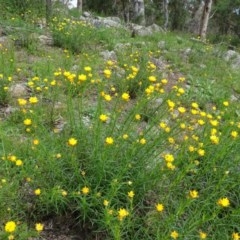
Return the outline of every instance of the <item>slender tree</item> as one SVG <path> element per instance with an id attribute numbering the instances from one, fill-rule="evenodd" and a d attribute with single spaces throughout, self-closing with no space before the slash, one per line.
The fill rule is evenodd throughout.
<path id="1" fill-rule="evenodd" d="M 193 7 L 192 11 L 192 15 L 191 19 L 188 24 L 188 31 L 196 35 L 199 35 L 200 31 L 200 28 L 202 16 L 205 4 L 203 0 L 202 0 Z"/>
<path id="2" fill-rule="evenodd" d="M 46 21 L 48 25 L 50 20 L 51 19 L 52 11 L 52 0 L 46 0 Z"/>
<path id="3" fill-rule="evenodd" d="M 211 12 L 212 2 L 214 1 L 210 0 L 205 0 L 204 5 L 204 7 L 201 20 L 200 30 L 200 34 L 199 34 L 201 39 L 205 41 L 206 39 L 207 27 L 208 27 L 210 12 Z"/>
<path id="4" fill-rule="evenodd" d="M 82 11 L 82 0 L 77 0 L 77 8 L 81 14 Z"/>
<path id="5" fill-rule="evenodd" d="M 145 25 L 146 24 L 145 17 L 145 7 L 144 0 L 133 0 L 133 6 L 134 14 L 134 18 L 135 22 L 136 22 L 141 25 Z"/>
<path id="6" fill-rule="evenodd" d="M 168 28 L 169 18 L 169 9 L 168 11 L 169 0 L 164 0 L 163 2 L 164 16 L 165 20 L 164 25 L 164 29 L 167 29 Z"/>

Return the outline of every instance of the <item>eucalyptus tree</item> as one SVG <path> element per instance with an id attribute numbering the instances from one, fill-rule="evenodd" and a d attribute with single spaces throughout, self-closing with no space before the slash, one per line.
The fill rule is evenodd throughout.
<path id="1" fill-rule="evenodd" d="M 204 5 L 204 6 L 202 14 L 201 22 L 200 26 L 200 30 L 199 35 L 201 39 L 205 41 L 206 39 L 207 30 L 209 22 L 209 19 L 211 11 L 213 1 L 211 0 L 205 0 Z"/>
<path id="2" fill-rule="evenodd" d="M 83 3 L 82 0 L 77 0 L 77 10 L 78 8 L 79 12 L 82 12 L 82 9 L 83 5 L 82 7 Z"/>

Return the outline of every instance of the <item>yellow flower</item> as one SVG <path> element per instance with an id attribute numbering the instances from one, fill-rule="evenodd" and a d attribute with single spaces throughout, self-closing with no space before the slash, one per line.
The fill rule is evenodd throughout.
<path id="1" fill-rule="evenodd" d="M 176 166 L 170 162 L 166 162 L 168 163 L 166 164 L 168 169 L 173 170 L 177 167 Z"/>
<path id="2" fill-rule="evenodd" d="M 114 142 L 113 138 L 112 137 L 108 137 L 105 139 L 105 143 L 108 145 L 112 145 Z"/>
<path id="3" fill-rule="evenodd" d="M 219 144 L 219 137 L 215 136 L 217 135 L 212 135 L 211 134 L 210 139 L 213 144 Z"/>
<path id="4" fill-rule="evenodd" d="M 191 109 L 191 114 L 196 115 L 200 112 L 199 111 L 195 109 Z"/>
<path id="5" fill-rule="evenodd" d="M 84 66 L 84 70 L 87 72 L 91 72 L 92 68 L 90 66 L 86 66 L 85 68 Z"/>
<path id="6" fill-rule="evenodd" d="M 112 66 L 114 65 L 114 62 L 112 60 L 108 60 L 107 63 L 107 65 Z"/>
<path id="7" fill-rule="evenodd" d="M 8 158 L 10 161 L 15 162 L 16 162 L 17 158 L 15 155 L 9 155 Z"/>
<path id="8" fill-rule="evenodd" d="M 56 80 L 54 80 L 50 82 L 51 87 L 52 86 L 55 86 L 56 84 Z M 39 88 L 39 90 L 40 90 L 40 89 Z"/>
<path id="9" fill-rule="evenodd" d="M 169 143 L 174 144 L 175 143 L 175 139 L 173 137 L 169 137 L 168 140 Z"/>
<path id="10" fill-rule="evenodd" d="M 111 70 L 107 69 L 105 69 L 104 72 L 103 72 L 106 78 L 110 78 L 112 73 Z"/>
<path id="11" fill-rule="evenodd" d="M 213 128 L 211 130 L 211 135 L 216 135 L 217 133 L 217 129 Z"/>
<path id="12" fill-rule="evenodd" d="M 104 94 L 104 99 L 107 101 L 111 101 L 112 97 L 108 94 Z"/>
<path id="13" fill-rule="evenodd" d="M 70 138 L 68 141 L 68 145 L 71 146 L 75 146 L 77 143 L 77 139 L 73 138 Z"/>
<path id="14" fill-rule="evenodd" d="M 108 118 L 108 116 L 104 114 L 101 114 L 99 117 L 99 119 L 103 122 L 107 122 Z"/>
<path id="15" fill-rule="evenodd" d="M 172 130 L 171 129 L 170 127 L 167 127 L 163 130 L 166 130 L 164 131 L 168 133 Z"/>
<path id="16" fill-rule="evenodd" d="M 180 126 L 181 129 L 185 129 L 186 128 L 186 124 L 185 123 L 181 123 Z"/>
<path id="17" fill-rule="evenodd" d="M 159 127 L 163 129 L 165 129 L 167 126 L 168 125 L 164 122 L 160 122 Z"/>
<path id="18" fill-rule="evenodd" d="M 126 140 L 129 136 L 127 135 L 129 134 L 123 134 L 122 138 Z"/>
<path id="19" fill-rule="evenodd" d="M 168 107 L 171 109 L 173 109 L 175 107 L 175 103 L 173 101 L 169 100 L 167 100 Z"/>
<path id="20" fill-rule="evenodd" d="M 61 193 L 63 197 L 67 196 L 68 193 L 66 192 L 68 191 L 62 190 Z"/>
<path id="21" fill-rule="evenodd" d="M 168 82 L 168 80 L 166 79 L 162 79 L 161 82 L 163 84 L 167 84 Z"/>
<path id="22" fill-rule="evenodd" d="M 14 235 L 10 234 L 8 237 L 8 240 L 14 240 L 15 239 Z"/>
<path id="23" fill-rule="evenodd" d="M 86 81 L 87 80 L 87 76 L 85 74 L 81 74 L 78 76 L 78 80 L 81 81 Z"/>
<path id="24" fill-rule="evenodd" d="M 159 212 L 162 212 L 164 209 L 164 205 L 160 203 L 157 203 L 155 207 L 157 208 L 155 209 Z"/>
<path id="25" fill-rule="evenodd" d="M 87 195 L 90 191 L 90 189 L 89 188 L 85 186 L 85 188 L 84 186 L 81 190 L 84 195 Z"/>
<path id="26" fill-rule="evenodd" d="M 205 124 L 205 121 L 201 119 L 199 119 L 198 122 L 198 124 L 202 126 L 203 125 Z"/>
<path id="27" fill-rule="evenodd" d="M 16 223 L 14 221 L 10 221 L 6 223 L 5 226 L 5 231 L 9 233 L 11 233 L 15 231 L 16 227 Z"/>
<path id="28" fill-rule="evenodd" d="M 146 144 L 146 139 L 145 138 L 141 138 L 139 141 L 139 143 L 143 145 Z"/>
<path id="29" fill-rule="evenodd" d="M 33 142 L 34 145 L 39 145 L 39 140 L 38 139 L 34 139 Z"/>
<path id="30" fill-rule="evenodd" d="M 228 207 L 230 204 L 230 202 L 228 198 L 226 197 L 222 198 L 220 198 L 217 203 L 219 206 L 224 207 Z"/>
<path id="31" fill-rule="evenodd" d="M 199 107 L 199 105 L 195 102 L 194 101 L 191 105 L 193 108 L 198 109 Z"/>
<path id="32" fill-rule="evenodd" d="M 128 197 L 131 198 L 133 198 L 135 194 L 134 193 L 133 191 L 129 191 L 128 193 Z"/>
<path id="33" fill-rule="evenodd" d="M 179 77 L 178 80 L 180 82 L 184 82 L 185 81 L 185 77 Z"/>
<path id="34" fill-rule="evenodd" d="M 174 156 L 171 154 L 165 154 L 164 158 L 166 162 L 173 162 L 174 160 Z"/>
<path id="35" fill-rule="evenodd" d="M 188 147 L 188 149 L 190 152 L 194 152 L 195 151 L 195 147 L 191 145 Z"/>
<path id="36" fill-rule="evenodd" d="M 20 98 L 17 100 L 19 105 L 22 106 L 26 105 L 27 104 L 27 100 Z"/>
<path id="37" fill-rule="evenodd" d="M 232 131 L 231 133 L 231 137 L 235 138 L 234 139 L 238 137 L 238 132 L 236 131 Z"/>
<path id="38" fill-rule="evenodd" d="M 104 200 L 103 203 L 103 204 L 106 208 L 109 204 L 109 201 L 108 200 Z"/>
<path id="39" fill-rule="evenodd" d="M 120 208 L 118 212 L 118 217 L 121 222 L 125 217 L 126 217 L 130 214 L 129 213 L 126 209 L 122 208 Z"/>
<path id="40" fill-rule="evenodd" d="M 36 231 L 41 232 L 43 230 L 44 226 L 44 225 L 40 223 L 36 223 L 35 226 Z"/>
<path id="41" fill-rule="evenodd" d="M 178 107 L 178 111 L 181 113 L 185 113 L 186 112 L 186 108 L 182 107 Z"/>
<path id="42" fill-rule="evenodd" d="M 141 115 L 140 114 L 136 114 L 135 117 L 136 120 L 140 120 L 141 119 Z"/>
<path id="43" fill-rule="evenodd" d="M 200 239 L 206 239 L 207 238 L 207 234 L 204 232 L 200 231 L 199 234 Z"/>
<path id="44" fill-rule="evenodd" d="M 152 70 L 154 70 L 152 71 L 156 70 L 156 65 L 151 62 L 150 62 L 148 67 Z"/>
<path id="45" fill-rule="evenodd" d="M 18 161 L 17 159 L 15 163 L 16 165 L 17 166 L 22 166 L 23 164 L 22 160 L 18 159 Z"/>
<path id="46" fill-rule="evenodd" d="M 212 120 L 211 119 L 210 124 L 215 127 L 219 125 L 219 122 L 216 120 Z"/>
<path id="47" fill-rule="evenodd" d="M 23 121 L 24 125 L 29 126 L 32 124 L 32 120 L 30 119 L 26 119 Z"/>
<path id="48" fill-rule="evenodd" d="M 179 94 L 184 94 L 185 92 L 186 91 L 182 88 L 179 88 L 178 91 Z"/>
<path id="49" fill-rule="evenodd" d="M 41 194 L 41 190 L 39 188 L 35 190 L 34 193 L 34 194 L 38 196 L 39 195 Z"/>
<path id="50" fill-rule="evenodd" d="M 124 101 L 129 101 L 130 97 L 131 96 L 127 93 L 123 93 L 122 96 L 121 96 Z"/>
<path id="51" fill-rule="evenodd" d="M 175 231 L 172 231 L 170 235 L 173 239 L 177 239 L 179 236 L 178 232 L 174 230 Z"/>
<path id="52" fill-rule="evenodd" d="M 156 82 L 156 77 L 154 76 L 149 76 L 148 79 L 150 82 Z"/>
<path id="53" fill-rule="evenodd" d="M 240 234 L 235 232 L 232 234 L 232 239 L 235 240 L 240 240 Z"/>
<path id="54" fill-rule="evenodd" d="M 31 97 L 30 96 L 29 101 L 31 104 L 36 104 L 38 101 L 37 97 Z"/>
<path id="55" fill-rule="evenodd" d="M 199 156 L 204 156 L 205 154 L 205 150 L 201 149 L 200 149 L 197 151 Z"/>
<path id="56" fill-rule="evenodd" d="M 193 190 L 192 190 L 189 192 L 189 196 L 193 199 L 194 199 L 199 197 L 198 192 L 199 191 Z"/>
<path id="57" fill-rule="evenodd" d="M 229 102 L 228 101 L 224 101 L 223 104 L 225 107 L 229 106 Z"/>

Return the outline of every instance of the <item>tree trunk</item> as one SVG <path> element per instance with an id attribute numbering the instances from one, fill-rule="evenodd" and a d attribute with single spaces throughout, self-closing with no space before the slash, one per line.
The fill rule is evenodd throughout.
<path id="1" fill-rule="evenodd" d="M 204 9 L 204 5 L 205 5 L 204 1 L 201 1 L 198 7 L 197 9 L 196 7 L 196 11 L 194 11 L 192 15 L 193 15 L 193 16 L 188 25 L 188 28 L 189 32 L 194 33 L 192 34 L 198 35 L 200 32 L 200 28 L 202 16 Z"/>
<path id="2" fill-rule="evenodd" d="M 206 40 L 207 26 L 208 28 L 209 18 L 210 14 L 212 5 L 212 0 L 205 0 L 204 8 L 201 21 L 200 30 L 200 34 L 199 34 L 201 39 L 205 41 Z"/>
<path id="3" fill-rule="evenodd" d="M 144 0 L 133 0 L 134 11 L 133 15 L 134 13 L 134 18 L 135 22 L 141 25 L 145 25 L 146 24 L 145 17 L 145 7 Z"/>
<path id="4" fill-rule="evenodd" d="M 46 0 L 46 24 L 48 25 L 50 21 L 52 13 L 52 0 Z"/>
<path id="5" fill-rule="evenodd" d="M 163 2 L 164 16 L 165 16 L 164 29 L 167 29 L 169 21 L 169 13 L 168 8 L 169 0 L 164 0 Z"/>
<path id="6" fill-rule="evenodd" d="M 77 8 L 81 14 L 82 11 L 82 0 L 77 0 Z"/>
<path id="7" fill-rule="evenodd" d="M 123 17 L 125 22 L 128 23 L 129 23 L 130 19 L 130 0 L 121 0 L 122 8 Z"/>

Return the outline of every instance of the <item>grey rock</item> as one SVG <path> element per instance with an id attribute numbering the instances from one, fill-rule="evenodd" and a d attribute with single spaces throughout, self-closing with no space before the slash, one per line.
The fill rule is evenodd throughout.
<path id="1" fill-rule="evenodd" d="M 105 19 L 113 21 L 117 23 L 121 24 L 121 19 L 119 17 L 115 17 L 113 16 L 111 17 L 106 17 Z"/>
<path id="2" fill-rule="evenodd" d="M 48 36 L 42 35 L 41 34 L 38 38 L 40 43 L 43 45 L 45 45 L 52 46 L 54 42 L 53 43 L 53 38 Z"/>
<path id="3" fill-rule="evenodd" d="M 25 83 L 17 83 L 13 85 L 9 88 L 9 93 L 11 97 L 16 98 L 17 98 L 21 97 L 26 96 L 26 95 L 28 91 L 27 87 Z"/>
<path id="4" fill-rule="evenodd" d="M 118 43 L 115 45 L 115 49 L 117 50 L 121 50 L 120 51 L 126 48 L 132 47 L 131 46 L 131 44 L 129 43 Z"/>
<path id="5" fill-rule="evenodd" d="M 106 18 L 101 21 L 104 26 L 107 27 L 121 28 L 124 26 L 122 24 L 117 21 L 113 20 L 109 18 Z"/>
<path id="6" fill-rule="evenodd" d="M 227 62 L 229 62 L 232 68 L 238 70 L 240 69 L 240 54 L 237 52 L 232 50 L 228 50 L 223 57 Z"/>
<path id="7" fill-rule="evenodd" d="M 71 69 L 73 71 L 77 71 L 79 68 L 79 66 L 77 65 L 73 65 Z"/>
<path id="8" fill-rule="evenodd" d="M 8 42 L 9 38 L 8 40 L 8 37 L 4 36 L 1 36 L 0 39 L 0 44 L 4 44 L 4 43 Z"/>
<path id="9" fill-rule="evenodd" d="M 156 24 L 153 24 L 147 27 L 142 26 L 134 24 L 130 24 L 132 25 L 130 26 L 133 32 L 133 35 L 142 36 L 149 36 L 157 32 L 159 32 L 164 33 L 165 31 L 161 27 Z"/>
<path id="10" fill-rule="evenodd" d="M 239 98 L 236 96 L 232 94 L 230 98 L 230 99 L 232 102 L 237 101 L 238 101 Z"/>
<path id="11" fill-rule="evenodd" d="M 82 14 L 83 17 L 88 18 L 92 16 L 90 12 L 84 11 Z"/>
<path id="12" fill-rule="evenodd" d="M 100 53 L 100 57 L 101 55 L 104 59 L 105 60 L 117 60 L 117 57 L 115 52 L 114 51 L 110 51 L 106 50 L 107 51 L 103 51 Z"/>
<path id="13" fill-rule="evenodd" d="M 164 49 L 165 48 L 166 42 L 164 41 L 160 41 L 161 42 L 158 42 L 157 46 L 159 47 L 157 48 Z"/>

